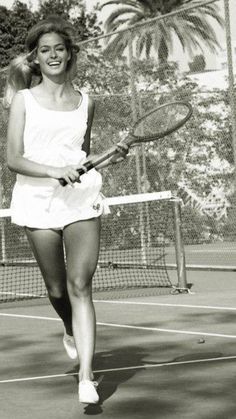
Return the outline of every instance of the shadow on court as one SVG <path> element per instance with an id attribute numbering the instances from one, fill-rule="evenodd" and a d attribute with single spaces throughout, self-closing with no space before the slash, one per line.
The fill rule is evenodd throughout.
<path id="1" fill-rule="evenodd" d="M 110 399 L 116 392 L 120 385 L 128 381 L 135 376 L 138 371 L 145 370 L 145 366 L 142 369 L 142 365 L 147 365 L 150 363 L 143 361 L 148 355 L 147 351 L 142 347 L 131 346 L 121 349 L 117 349 L 109 351 L 100 352 L 96 354 L 94 362 L 94 370 L 101 371 L 101 373 L 97 373 L 95 379 L 99 381 L 99 391 L 100 401 L 98 405 L 89 405 L 84 408 L 84 413 L 88 415 L 95 415 L 103 412 L 103 407 L 108 399 Z M 76 365 L 73 369 L 66 372 L 69 373 L 76 374 L 80 365 Z M 78 378 L 75 374 L 74 379 L 78 385 Z M 140 366 L 140 368 L 135 369 L 136 366 Z M 104 375 L 102 370 L 106 370 Z"/>

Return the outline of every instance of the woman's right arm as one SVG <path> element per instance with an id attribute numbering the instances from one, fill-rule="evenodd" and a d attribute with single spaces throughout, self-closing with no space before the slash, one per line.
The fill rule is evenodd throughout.
<path id="1" fill-rule="evenodd" d="M 49 167 L 37 163 L 29 160 L 23 157 L 24 149 L 23 139 L 25 123 L 25 108 L 23 95 L 21 93 L 17 93 L 14 97 L 11 105 L 9 119 L 7 141 L 8 139 L 7 152 L 7 161 L 9 169 L 17 173 L 30 176 L 37 177 L 49 177 L 48 171 Z"/>
<path id="2" fill-rule="evenodd" d="M 9 118 L 7 140 L 7 162 L 10 170 L 23 175 L 42 178 L 46 177 L 58 179 L 63 178 L 65 179 L 67 183 L 72 184 L 75 179 L 79 177 L 75 167 L 69 166 L 60 168 L 41 164 L 34 162 L 23 157 L 24 149 L 24 142 L 23 142 L 25 122 L 25 108 L 23 95 L 19 92 L 14 97 L 11 106 Z"/>

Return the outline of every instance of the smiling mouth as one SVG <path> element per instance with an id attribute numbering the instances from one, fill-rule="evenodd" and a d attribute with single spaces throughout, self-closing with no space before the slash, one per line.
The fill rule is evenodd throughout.
<path id="1" fill-rule="evenodd" d="M 51 67 L 54 67 L 55 65 L 55 67 L 60 65 L 62 63 L 58 61 L 54 61 L 47 64 Z"/>

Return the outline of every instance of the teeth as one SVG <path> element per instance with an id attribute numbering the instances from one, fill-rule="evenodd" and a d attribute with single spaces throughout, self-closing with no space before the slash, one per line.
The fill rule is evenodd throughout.
<path id="1" fill-rule="evenodd" d="M 48 64 L 51 66 L 56 65 L 58 65 L 60 64 L 60 62 L 52 62 Z"/>

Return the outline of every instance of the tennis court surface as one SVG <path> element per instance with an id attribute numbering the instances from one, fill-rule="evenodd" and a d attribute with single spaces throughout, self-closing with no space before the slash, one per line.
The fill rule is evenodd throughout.
<path id="1" fill-rule="evenodd" d="M 94 366 L 95 378 L 100 380 L 99 391 L 101 402 L 96 406 L 81 405 L 78 401 L 76 374 L 78 367 L 75 362 L 68 359 L 62 345 L 62 325 L 46 299 L 39 299 L 28 302 L 1 304 L 0 309 L 1 333 L 1 419 L 46 418 L 56 419 L 67 418 L 76 419 L 91 415 L 106 418 L 178 418 L 236 418 L 235 394 L 236 333 L 235 272 L 189 271 L 187 280 L 192 283 L 192 293 L 184 294 L 135 297 L 118 299 L 95 300 L 97 315 L 97 345 Z"/>

